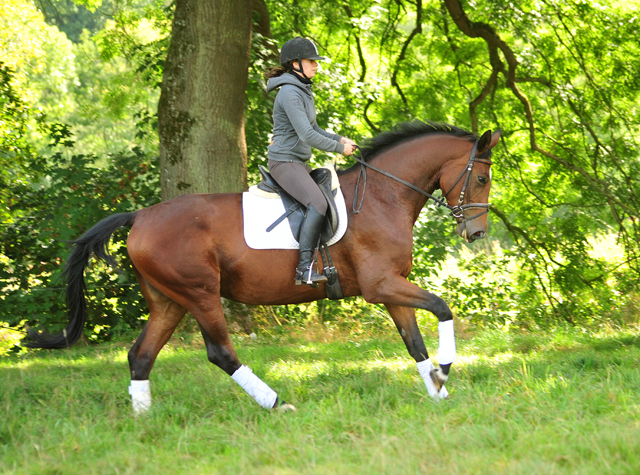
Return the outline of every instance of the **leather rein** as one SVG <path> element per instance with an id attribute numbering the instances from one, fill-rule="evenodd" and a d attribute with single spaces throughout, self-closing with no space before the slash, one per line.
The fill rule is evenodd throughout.
<path id="1" fill-rule="evenodd" d="M 455 182 L 446 193 L 444 193 L 439 197 L 434 196 L 410 183 L 359 158 L 354 156 L 354 159 L 362 165 L 359 174 L 355 187 L 354 198 L 352 208 L 354 214 L 359 214 L 363 205 L 366 188 L 367 177 L 366 168 L 370 168 L 384 175 L 397 181 L 432 200 L 439 206 L 443 206 L 450 210 L 451 214 L 456 220 L 458 224 L 462 224 L 488 213 L 490 207 L 490 203 L 471 203 L 463 204 L 465 195 L 471 179 L 471 175 L 474 163 L 479 162 L 490 166 L 492 163 L 490 159 L 491 155 L 491 149 L 480 157 L 476 157 L 476 153 L 478 144 L 478 140 L 476 140 L 473 147 L 468 164 Z M 460 181 L 464 178 L 464 182 L 457 205 L 453 206 L 449 205 L 445 199 L 447 196 Z M 469 218 L 464 219 L 464 211 L 468 209 L 482 209 L 483 211 Z M 358 206 L 358 195 L 361 178 L 363 183 L 362 190 L 362 195 Z"/>

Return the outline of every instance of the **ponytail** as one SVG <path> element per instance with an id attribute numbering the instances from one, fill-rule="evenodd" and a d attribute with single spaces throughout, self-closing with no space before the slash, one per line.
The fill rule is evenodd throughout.
<path id="1" fill-rule="evenodd" d="M 282 74 L 290 72 L 292 68 L 291 60 L 284 65 L 272 67 L 264 74 L 265 79 L 269 79 L 281 76 Z"/>

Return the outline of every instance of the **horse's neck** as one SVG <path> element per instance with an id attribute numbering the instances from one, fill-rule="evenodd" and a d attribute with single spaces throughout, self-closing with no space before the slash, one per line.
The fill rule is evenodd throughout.
<path id="1" fill-rule="evenodd" d="M 408 142 L 402 143 L 382 153 L 371 161 L 372 165 L 408 182 L 426 192 L 431 194 L 439 188 L 439 179 L 443 166 L 452 160 L 461 143 L 448 137 L 431 137 L 418 138 Z M 414 223 L 427 200 L 427 197 L 392 179 L 385 178 L 389 181 L 388 185 L 397 196 L 397 200 L 401 207 L 407 210 Z"/>

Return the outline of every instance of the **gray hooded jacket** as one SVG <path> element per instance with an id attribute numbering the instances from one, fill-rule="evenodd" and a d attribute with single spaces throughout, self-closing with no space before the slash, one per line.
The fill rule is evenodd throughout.
<path id="1" fill-rule="evenodd" d="M 332 134 L 320 128 L 316 122 L 316 112 L 310 84 L 305 84 L 289 73 L 285 73 L 280 76 L 269 79 L 266 91 L 270 92 L 279 87 L 281 88 L 276 97 L 274 105 L 273 118 L 274 125 L 272 142 L 268 148 L 268 160 L 305 163 L 311 156 L 311 147 L 330 152 L 344 153 L 344 145 L 338 141 L 343 137 L 336 134 Z"/>

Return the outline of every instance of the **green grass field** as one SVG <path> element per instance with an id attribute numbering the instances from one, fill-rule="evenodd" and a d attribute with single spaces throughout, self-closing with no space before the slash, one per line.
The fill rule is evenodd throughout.
<path id="1" fill-rule="evenodd" d="M 316 329 L 308 338 L 297 332 L 257 340 L 237 336 L 235 345 L 242 360 L 299 410 L 295 413 L 272 413 L 262 410 L 222 371 L 208 363 L 202 344 L 197 338 L 174 338 L 160 355 L 151 376 L 154 406 L 148 415 L 137 420 L 131 416 L 126 356 L 130 343 L 79 347 L 57 352 L 36 351 L 0 359 L 0 473 L 5 474 L 364 474 L 565 474 L 640 474 L 640 330 L 629 330 L 597 334 L 563 333 L 516 335 L 485 333 L 459 340 L 458 357 L 448 385 L 452 398 L 439 404 L 431 401 L 399 337 L 390 331 L 355 339 Z M 435 352 L 437 341 L 429 338 L 426 345 Z"/>

